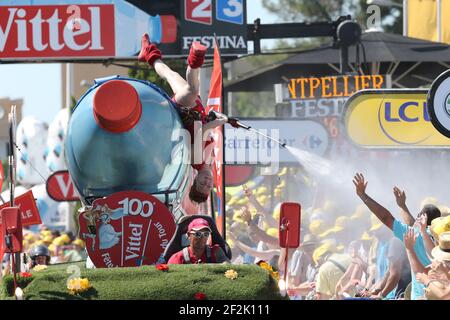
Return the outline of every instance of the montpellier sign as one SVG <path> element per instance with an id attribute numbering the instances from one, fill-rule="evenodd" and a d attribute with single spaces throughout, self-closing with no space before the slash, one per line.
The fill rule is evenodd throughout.
<path id="1" fill-rule="evenodd" d="M 433 147 L 450 148 L 450 139 L 444 136 L 436 130 L 431 123 L 430 118 L 427 112 L 427 90 L 420 90 L 400 89 L 398 90 L 370 90 L 360 91 L 352 96 L 346 103 L 344 122 L 349 139 L 359 146 L 370 147 L 397 148 L 401 147 L 414 148 L 422 148 Z"/>

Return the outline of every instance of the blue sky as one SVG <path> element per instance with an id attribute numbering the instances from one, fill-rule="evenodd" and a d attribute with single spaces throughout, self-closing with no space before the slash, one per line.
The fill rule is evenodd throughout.
<path id="1" fill-rule="evenodd" d="M 39 119 L 48 123 L 52 121 L 55 114 L 61 107 L 61 69 L 60 64 L 52 63 L 36 63 L 32 64 L 10 64 L 0 65 L 0 97 L 7 97 L 12 99 L 16 99 L 20 98 L 24 100 L 23 112 L 23 116 L 34 116 Z M 248 23 L 252 23 L 256 18 L 260 17 L 263 23 L 271 23 L 276 22 L 276 17 L 268 13 L 261 5 L 262 0 L 247 0 L 247 19 Z M 267 41 L 262 43 L 267 46 Z"/>

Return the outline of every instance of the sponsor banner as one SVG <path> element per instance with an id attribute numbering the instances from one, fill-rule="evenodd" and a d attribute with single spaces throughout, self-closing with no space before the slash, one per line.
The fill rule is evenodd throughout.
<path id="1" fill-rule="evenodd" d="M 68 171 L 64 170 L 62 171 L 57 171 L 49 176 L 46 182 L 46 190 L 48 195 L 54 200 L 59 202 L 70 201 L 76 201 L 80 200 L 75 188 L 72 180 Z"/>
<path id="2" fill-rule="evenodd" d="M 349 139 L 358 145 L 366 147 L 377 147 L 394 148 L 403 147 L 416 148 L 437 147 L 450 148 L 450 139 L 444 136 L 434 129 L 427 112 L 427 90 L 402 90 L 371 90 L 361 91 L 352 96 L 347 102 L 344 122 Z"/>
<path id="3" fill-rule="evenodd" d="M 330 141 L 329 151 L 325 156 L 332 159 L 351 156 L 354 152 L 354 148 L 345 136 L 344 129 L 342 122 L 345 104 L 349 97 L 360 90 L 369 89 L 389 88 L 391 85 L 391 79 L 389 75 L 347 75 L 343 76 L 333 76 L 298 78 L 289 79 L 286 83 L 276 85 L 278 100 L 283 102 L 286 106 L 280 116 L 305 120 L 312 120 L 317 121 L 324 125 L 329 133 Z"/>
<path id="4" fill-rule="evenodd" d="M 247 54 L 246 0 L 227 1 L 223 0 L 169 0 L 162 1 L 114 0 L 2 0 L 0 3 L 0 60 L 65 60 L 69 59 L 88 60 L 103 60 L 107 58 L 129 59 L 137 56 L 141 46 L 141 38 L 144 33 L 148 33 L 152 42 L 157 44 L 165 56 L 179 56 L 188 54 L 192 42 L 200 41 L 209 48 L 208 54 L 213 54 L 215 33 L 223 55 Z"/>
<path id="5" fill-rule="evenodd" d="M 227 128 L 225 134 L 225 158 L 226 164 L 255 164 L 268 165 L 274 163 L 299 163 L 296 159 L 287 149 L 283 148 L 275 142 L 253 132 L 240 129 L 235 129 Z M 250 120 L 242 119 L 243 123 L 250 126 L 264 134 L 279 140 L 288 146 L 308 151 L 321 156 L 325 154 L 328 148 L 328 144 L 329 140 L 327 131 L 324 126 L 317 122 L 312 121 L 288 120 Z"/>
<path id="6" fill-rule="evenodd" d="M 31 190 L 15 198 L 14 201 L 15 206 L 19 207 L 22 217 L 22 225 L 24 226 L 37 225 L 42 223 L 40 215 L 36 205 L 35 199 L 32 191 Z M 11 203 L 7 202 L 0 206 L 0 210 L 10 206 Z"/>
<path id="7" fill-rule="evenodd" d="M 154 264 L 162 262 L 162 256 L 165 249 L 174 234 L 176 226 L 172 215 L 165 205 L 152 195 L 143 192 L 133 191 L 123 191 L 111 195 L 105 198 L 95 200 L 91 208 L 81 213 L 79 217 L 80 228 L 79 237 L 86 241 L 86 248 L 90 258 L 97 268 L 129 267 Z"/>
<path id="8" fill-rule="evenodd" d="M 180 32 L 181 49 L 183 54 L 188 54 L 192 42 L 196 41 L 200 41 L 210 49 L 209 53 L 213 54 L 214 40 L 214 33 L 216 36 L 221 55 L 247 54 L 247 43 L 246 4 L 246 0 L 182 0 L 182 9 Z"/>
<path id="9" fill-rule="evenodd" d="M 106 5 L 79 5 L 75 6 L 63 5 L 33 6 L 0 6 L 0 59 L 60 58 L 105 57 L 115 57 L 115 46 L 114 5 L 108 4 Z"/>
<path id="10" fill-rule="evenodd" d="M 450 138 L 450 70 L 448 70 L 441 74 L 433 83 L 428 95 L 427 100 L 428 112 L 430 116 L 430 119 L 434 127 L 442 134 L 449 138 Z"/>

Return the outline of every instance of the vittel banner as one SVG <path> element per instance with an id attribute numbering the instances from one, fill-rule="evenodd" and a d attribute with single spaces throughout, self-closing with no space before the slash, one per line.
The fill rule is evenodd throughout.
<path id="1" fill-rule="evenodd" d="M 192 42 L 200 41 L 211 50 L 207 53 L 212 55 L 214 44 L 213 39 L 216 34 L 222 55 L 233 55 L 247 53 L 246 0 L 225 1 L 221 0 L 144 1 L 132 0 L 1 0 L 0 4 L 0 60 L 19 60 L 103 60 L 108 58 L 125 59 L 133 59 L 140 50 L 141 35 L 148 33 L 152 42 L 158 45 L 165 56 L 180 56 L 188 54 Z"/>
<path id="2" fill-rule="evenodd" d="M 172 215 L 165 205 L 152 195 L 143 192 L 133 191 L 121 191 L 113 194 L 105 198 L 94 200 L 92 207 L 84 207 L 79 216 L 80 229 L 79 237 L 86 241 L 86 248 L 90 258 L 97 268 L 130 267 L 155 264 L 163 262 L 162 257 L 164 251 L 175 231 L 176 226 Z"/>
<path id="3" fill-rule="evenodd" d="M 115 55 L 114 12 L 114 5 L 81 5 L 77 6 L 61 5 L 50 5 L 46 6 L 0 6 L 0 59 L 60 58 L 65 57 L 69 58 L 92 57 L 110 57 Z"/>

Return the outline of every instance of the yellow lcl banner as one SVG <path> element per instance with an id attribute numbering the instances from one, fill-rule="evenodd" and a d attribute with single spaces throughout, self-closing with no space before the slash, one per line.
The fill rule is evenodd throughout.
<path id="1" fill-rule="evenodd" d="M 406 14 L 407 27 L 407 36 L 437 42 L 450 43 L 450 0 L 406 0 L 406 8 L 404 14 Z M 441 32 L 441 40 L 438 39 L 438 32 L 439 28 Z M 440 25 L 438 25 L 438 14 L 440 14 Z"/>
<path id="2" fill-rule="evenodd" d="M 346 131 L 349 139 L 358 145 L 365 147 L 398 148 L 420 148 L 433 147 L 450 148 L 450 139 L 445 137 L 435 129 L 430 121 L 426 108 L 427 90 L 388 90 L 363 90 L 356 93 L 346 102 L 344 119 Z"/>

